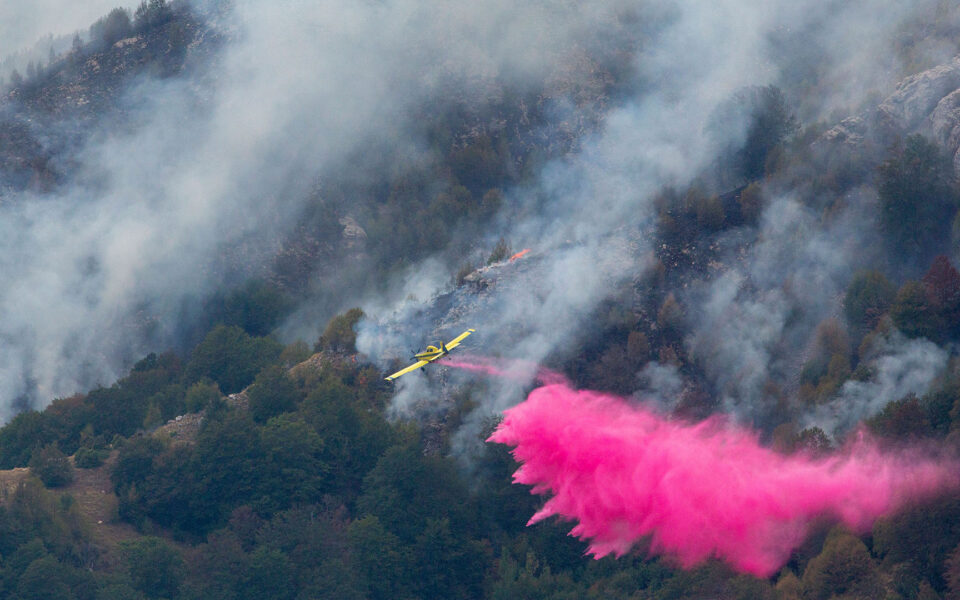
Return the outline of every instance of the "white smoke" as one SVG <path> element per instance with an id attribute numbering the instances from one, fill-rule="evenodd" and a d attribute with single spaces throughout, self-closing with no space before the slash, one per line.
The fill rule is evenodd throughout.
<path id="1" fill-rule="evenodd" d="M 835 95 L 818 94 L 819 106 L 804 105 L 806 115 L 820 115 L 861 102 L 880 85 L 892 85 L 890 63 L 881 60 L 901 24 L 916 13 L 896 8 L 882 19 L 865 16 L 887 5 L 875 2 L 845 3 L 828 9 L 808 3 L 783 2 L 758 6 L 733 1 L 712 3 L 674 2 L 656 15 L 661 19 L 637 45 L 633 78 L 645 84 L 608 111 L 598 132 L 583 140 L 579 154 L 548 164 L 533 187 L 511 191 L 510 208 L 498 234 L 539 251 L 540 262 L 520 284 L 511 284 L 508 277 L 498 280 L 494 300 L 484 296 L 473 311 L 458 312 L 458 324 L 476 328 L 487 337 L 487 349 L 539 362 L 557 352 L 575 353 L 577 341 L 590 334 L 584 318 L 606 298 L 644 273 L 653 254 L 648 235 L 656 215 L 651 198 L 666 185 L 683 187 L 708 167 L 717 147 L 705 143 L 705 129 L 718 105 L 744 86 L 783 82 L 790 59 L 771 50 L 771 39 L 788 28 L 812 31 L 825 22 L 833 36 L 820 49 L 821 66 L 858 75 L 847 79 Z M 769 380 L 786 380 L 802 365 L 793 363 L 819 322 L 838 313 L 843 289 L 853 271 L 869 264 L 875 232 L 870 214 L 876 209 L 870 189 L 851 192 L 848 207 L 826 221 L 798 197 L 802 192 L 779 191 L 766 211 L 747 258 L 728 257 L 725 274 L 698 291 L 683 291 L 693 332 L 686 345 L 716 383 L 726 408 L 749 420 L 764 412 L 763 386 Z M 484 419 L 523 398 L 514 383 L 498 383 L 475 414 L 476 430 Z M 746 122 L 724 123 L 723 133 L 733 146 L 744 137 Z M 471 439 L 476 432 L 468 427 L 462 438 Z M 840 82 L 831 71 L 824 81 Z"/>
<path id="2" fill-rule="evenodd" d="M 890 402 L 902 399 L 911 394 L 919 397 L 930 391 L 931 386 L 946 368 L 949 356 L 948 352 L 926 339 L 908 339 L 895 330 L 890 334 L 880 339 L 869 357 L 864 359 L 871 368 L 873 376 L 865 381 L 850 380 L 845 383 L 836 397 L 818 408 L 807 418 L 806 425 L 819 427 L 829 434 L 843 433 L 861 420 L 879 412 Z"/>
<path id="3" fill-rule="evenodd" d="M 6 0 L 0 4 L 0 60 L 13 53 L 30 48 L 41 39 L 49 35 L 56 36 L 70 35 L 79 31 L 85 33 L 91 24 L 114 8 L 119 7 L 130 9 L 135 7 L 136 3 L 113 0 L 86 0 L 79 2 L 64 0 Z"/>
<path id="4" fill-rule="evenodd" d="M 293 225 L 309 185 L 324 174 L 348 171 L 363 179 L 366 170 L 430 160 L 426 142 L 418 138 L 416 113 L 426 102 L 461 101 L 482 104 L 507 90 L 539 91 L 547 80 L 557 89 L 557 119 L 585 118 L 555 125 L 581 134 L 577 154 L 551 162 L 529 185 L 506 193 L 505 211 L 490 239 L 504 236 L 540 253 L 535 285 L 520 284 L 484 302 L 482 310 L 442 324 L 454 330 L 469 320 L 489 347 L 538 362 L 584 336 L 584 320 L 611 291 L 628 285 L 649 265 L 653 195 L 666 184 L 683 185 L 709 165 L 714 150 L 704 143 L 704 128 L 717 105 L 743 86 L 777 82 L 792 58 L 770 51 L 771 36 L 787 27 L 812 30 L 829 21 L 822 64 L 850 69 L 853 55 L 862 81 L 852 92 L 865 92 L 883 70 L 873 63 L 898 25 L 927 6 L 867 1 L 825 7 L 813 2 L 778 2 L 761 5 L 729 0 L 708 4 L 686 0 L 663 6 L 628 0 L 572 3 L 502 0 L 480 4 L 463 1 L 314 2 L 253 0 L 237 4 L 230 22 L 221 26 L 226 38 L 214 69 L 158 81 L 144 75 L 129 88 L 120 105 L 130 119 L 120 134 L 107 124 L 86 136 L 76 179 L 51 196 L 28 193 L 3 199 L 0 222 L 0 417 L 9 417 L 13 399 L 27 395 L 39 403 L 112 380 L 143 352 L 165 349 L 175 340 L 180 319 L 228 278 L 258 273 L 276 250 L 276 240 Z M 569 75 L 571 62 L 600 50 L 619 56 L 627 72 L 619 95 L 598 100 L 610 107 L 594 125 L 576 102 L 577 75 Z M 439 268 L 413 269 L 396 288 L 399 303 L 411 293 L 424 300 L 450 290 Z M 764 325 L 779 329 L 777 291 L 752 301 L 756 311 L 775 303 Z M 380 298 L 362 303 L 374 321 L 393 313 L 394 304 Z M 432 333 L 390 339 L 388 345 L 409 348 Z M 457 266 L 463 259 L 439 249 L 435 265 Z M 7 15 L 27 15 L 39 5 L 14 2 Z M 758 338 L 755 361 L 763 363 L 770 344 Z M 291 324 L 290 331 L 316 330 L 316 321 Z M 492 404 L 498 408 L 517 398 L 506 391 Z M 743 123 L 730 123 L 730 137 L 743 136 Z M 770 282 L 782 274 L 780 262 L 771 267 Z M 62 28 L 47 16 L 40 29 Z M 365 165 L 365 154 L 383 157 Z"/>
<path id="5" fill-rule="evenodd" d="M 690 354 L 702 367 L 718 388 L 724 408 L 746 421 L 764 417 L 771 407 L 770 398 L 766 398 L 764 389 L 768 381 L 789 392 L 796 392 L 797 375 L 807 357 L 806 349 L 816 327 L 825 319 L 840 317 L 844 290 L 852 274 L 874 261 L 877 232 L 869 215 L 877 208 L 872 195 L 863 191 L 849 194 L 847 207 L 827 223 L 817 213 L 787 194 L 774 198 L 763 214 L 756 238 L 743 257 L 737 247 L 726 259 L 729 269 L 704 287 L 690 294 L 688 316 L 693 330 L 686 342 Z"/>

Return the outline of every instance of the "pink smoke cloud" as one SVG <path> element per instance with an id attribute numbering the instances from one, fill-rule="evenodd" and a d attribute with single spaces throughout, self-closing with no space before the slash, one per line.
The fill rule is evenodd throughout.
<path id="1" fill-rule="evenodd" d="M 866 532 L 878 517 L 892 513 L 907 503 L 959 488 L 958 463 L 921 456 L 916 452 L 884 452 L 864 437 L 843 452 L 819 460 L 803 455 L 783 455 L 761 446 L 755 434 L 717 417 L 694 425 L 670 420 L 617 397 L 589 391 L 576 391 L 560 382 L 533 389 L 526 401 L 509 410 L 489 441 L 515 446 L 513 454 L 520 464 L 513 481 L 534 486 L 532 493 L 552 495 L 530 521 L 530 525 L 554 515 L 577 522 L 570 533 L 589 542 L 589 551 L 597 557 L 623 554 L 648 535 L 651 551 L 673 557 L 686 568 L 716 556 L 740 571 L 766 577 L 776 572 L 807 535 L 812 521 L 824 517 L 835 519 L 855 531 Z"/>

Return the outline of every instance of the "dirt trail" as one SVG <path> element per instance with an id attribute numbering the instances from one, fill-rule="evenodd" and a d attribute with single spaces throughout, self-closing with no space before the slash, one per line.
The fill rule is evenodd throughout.
<path id="1" fill-rule="evenodd" d="M 76 468 L 74 481 L 68 486 L 52 490 L 57 495 L 69 494 L 76 502 L 80 513 L 89 526 L 93 542 L 109 556 L 114 555 L 120 542 L 141 537 L 134 527 L 118 519 L 117 512 L 118 501 L 110 477 L 110 472 L 117 457 L 115 450 L 102 466 L 90 469 Z"/>

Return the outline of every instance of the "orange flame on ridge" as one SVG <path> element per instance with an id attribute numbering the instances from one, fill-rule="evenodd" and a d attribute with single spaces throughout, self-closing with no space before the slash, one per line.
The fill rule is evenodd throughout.
<path id="1" fill-rule="evenodd" d="M 510 262 L 514 261 L 522 257 L 526 254 L 532 250 L 530 248 L 526 248 L 508 258 Z"/>

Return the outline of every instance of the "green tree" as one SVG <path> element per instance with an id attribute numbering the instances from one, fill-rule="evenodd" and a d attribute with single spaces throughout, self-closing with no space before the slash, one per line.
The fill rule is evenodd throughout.
<path id="1" fill-rule="evenodd" d="M 338 598 L 351 599 L 360 597 L 355 580 L 357 574 L 346 568 L 349 558 L 349 546 L 346 534 L 348 523 L 346 511 L 343 507 L 331 503 L 318 505 L 302 505 L 274 515 L 256 534 L 259 547 L 286 555 L 294 569 L 302 598 Z"/>
<path id="2" fill-rule="evenodd" d="M 181 584 L 183 575 L 183 561 L 178 551 L 173 548 L 160 538 L 148 536 L 138 540 L 122 542 L 121 547 L 126 569 L 133 583 L 134 588 L 142 592 L 150 598 L 175 598 Z"/>
<path id="3" fill-rule="evenodd" d="M 115 464 L 111 473 L 111 479 L 118 492 L 124 491 L 131 485 L 142 481 L 152 472 L 154 458 L 164 450 L 164 444 L 159 440 L 150 436 L 145 436 L 129 440 L 120 450 Z"/>
<path id="4" fill-rule="evenodd" d="M 91 391 L 87 397 L 87 403 L 94 408 L 93 416 L 91 420 L 94 430 L 97 434 L 110 435 L 119 434 L 125 436 L 131 435 L 141 427 L 147 410 L 147 396 L 130 393 L 118 383 L 108 388 L 99 388 Z"/>
<path id="5" fill-rule="evenodd" d="M 308 396 L 302 404 L 299 411 L 304 421 L 314 429 L 323 441 L 323 461 L 329 468 L 329 480 L 330 490 L 344 500 L 351 501 L 359 494 L 364 476 L 376 465 L 379 458 L 393 441 L 393 432 L 379 411 L 370 411 L 359 402 L 354 390 L 348 387 L 335 377 L 327 377 Z"/>
<path id="6" fill-rule="evenodd" d="M 234 532 L 227 530 L 219 530 L 208 535 L 206 543 L 200 545 L 187 563 L 188 574 L 184 581 L 181 596 L 189 599 L 218 600 L 233 600 L 239 597 L 248 563 L 246 554 L 240 540 Z"/>
<path id="7" fill-rule="evenodd" d="M 946 581 L 950 595 L 949 598 L 960 598 L 960 544 L 950 552 L 945 562 L 944 578 Z"/>
<path id="8" fill-rule="evenodd" d="M 251 336 L 266 336 L 277 327 L 293 306 L 291 301 L 277 286 L 261 280 L 253 280 L 226 295 L 217 295 L 207 305 L 207 311 L 211 313 L 211 318 L 222 324 L 241 327 Z"/>
<path id="9" fill-rule="evenodd" d="M 252 337 L 238 327 L 221 325 L 213 329 L 194 350 L 190 359 L 185 368 L 185 378 L 187 383 L 193 383 L 206 377 L 216 382 L 224 393 L 229 394 L 240 391 L 252 382 L 258 372 L 268 365 L 276 361 L 283 349 L 281 344 L 270 338 L 258 338 Z"/>
<path id="10" fill-rule="evenodd" d="M 354 328 L 364 315 L 363 311 L 358 308 L 352 308 L 344 313 L 333 317 L 328 323 L 317 344 L 316 351 L 325 350 L 334 352 L 351 354 L 356 352 L 356 333 Z"/>
<path id="11" fill-rule="evenodd" d="M 149 431 L 163 424 L 163 417 L 157 404 L 151 402 L 148 406 L 143 422 L 143 429 Z"/>
<path id="12" fill-rule="evenodd" d="M 109 455 L 109 451 L 104 449 L 84 448 L 79 448 L 74 456 L 75 462 L 75 466 L 79 468 L 95 468 L 101 466 Z"/>
<path id="13" fill-rule="evenodd" d="M 172 11 L 165 0 L 142 0 L 134 14 L 134 25 L 137 31 L 144 31 L 147 29 L 161 25 L 169 20 L 172 16 Z"/>
<path id="14" fill-rule="evenodd" d="M 919 135 L 910 135 L 901 146 L 894 148 L 891 155 L 879 168 L 879 191 L 881 224 L 893 243 L 893 250 L 920 261 L 926 261 L 931 250 L 942 248 L 949 238 L 951 222 L 957 206 L 958 196 L 951 161 L 936 144 Z"/>
<path id="15" fill-rule="evenodd" d="M 17 582 L 17 599 L 22 600 L 79 600 L 77 589 L 83 581 L 84 577 L 73 568 L 62 563 L 54 555 L 46 555 L 30 563 Z"/>
<path id="16" fill-rule="evenodd" d="M 95 22 L 90 28 L 90 39 L 94 41 L 102 47 L 108 47 L 116 42 L 129 36 L 133 30 L 129 13 L 124 8 L 115 8 L 104 17 Z"/>
<path id="17" fill-rule="evenodd" d="M 956 337 L 960 332 L 960 274 L 945 255 L 940 255 L 936 257 L 922 280 L 928 303 L 936 315 L 938 323 L 942 324 L 947 334 L 952 337 Z"/>
<path id="18" fill-rule="evenodd" d="M 35 475 L 48 487 L 59 487 L 67 485 L 73 481 L 74 475 L 74 469 L 69 459 L 59 448 L 56 443 L 34 450 L 29 463 L 30 471 Z"/>
<path id="19" fill-rule="evenodd" d="M 777 600 L 802 600 L 802 585 L 800 581 L 794 573 L 788 569 L 783 569 L 779 578 L 776 584 L 776 596 Z"/>
<path id="20" fill-rule="evenodd" d="M 90 392 L 86 399 L 87 409 L 90 415 L 89 420 L 96 434 L 111 436 L 117 434 L 129 436 L 142 427 L 145 418 L 151 402 L 157 403 L 162 415 L 164 409 L 172 412 L 182 401 L 182 390 L 175 383 L 180 377 L 180 365 L 175 356 L 169 354 L 159 355 L 151 354 L 136 364 L 128 375 L 108 388 L 99 388 Z"/>
<path id="21" fill-rule="evenodd" d="M 351 523 L 348 530 L 353 568 L 357 571 L 361 581 L 365 584 L 367 597 L 371 600 L 390 600 L 409 597 L 412 591 L 407 573 L 411 567 L 410 559 L 396 536 L 385 529 L 376 516 L 367 516 Z"/>
<path id="22" fill-rule="evenodd" d="M 113 581 L 102 584 L 97 593 L 96 600 L 146 600 L 146 596 L 134 588 L 126 581 Z"/>
<path id="23" fill-rule="evenodd" d="M 32 410 L 26 410 L 15 417 L 0 430 L 0 468 L 6 469 L 27 466 L 33 452 L 37 444 L 45 445 L 55 441 L 57 436 L 49 415 Z"/>
<path id="24" fill-rule="evenodd" d="M 822 455 L 832 450 L 832 445 L 829 439 L 823 430 L 818 427 L 811 427 L 803 430 L 794 436 L 792 448 L 797 451 L 806 452 L 815 456 Z"/>
<path id="25" fill-rule="evenodd" d="M 855 274 L 846 291 L 843 303 L 845 315 L 851 327 L 868 330 L 873 328 L 881 316 L 886 313 L 896 297 L 896 288 L 882 273 L 872 270 L 865 270 Z"/>
<path id="26" fill-rule="evenodd" d="M 554 574 L 548 565 L 542 565 L 534 551 L 527 551 L 524 558 L 520 560 L 515 559 L 507 547 L 503 547 L 496 565 L 496 570 L 489 597 L 493 600 L 510 600 L 521 597 L 525 600 L 571 600 L 587 597 L 593 599 L 594 595 L 587 596 L 582 588 L 574 583 L 567 573 Z M 596 597 L 620 597 L 607 593 Z M 599 585 L 595 585 L 591 592 L 596 592 Z"/>
<path id="27" fill-rule="evenodd" d="M 293 567 L 285 554 L 279 550 L 260 547 L 251 553 L 248 559 L 243 580 L 237 595 L 237 600 L 261 600 L 267 598 L 278 600 L 292 600 L 297 591 L 296 586 L 295 572 Z"/>
<path id="28" fill-rule="evenodd" d="M 723 104 L 711 118 L 708 129 L 714 139 L 721 144 L 719 150 L 721 175 L 731 183 L 738 181 L 752 181 L 763 176 L 768 159 L 781 147 L 786 138 L 795 132 L 799 126 L 797 119 L 790 111 L 782 91 L 773 85 L 761 87 L 753 86 L 741 89 L 729 100 Z M 738 140 L 731 144 L 730 139 Z"/>
<path id="29" fill-rule="evenodd" d="M 501 237 L 494 247 L 486 262 L 487 266 L 507 259 L 512 253 L 510 247 L 506 241 L 505 238 Z"/>
<path id="30" fill-rule="evenodd" d="M 235 507 L 261 498 L 263 491 L 263 478 L 264 452 L 259 432 L 247 411 L 231 410 L 216 418 L 208 418 L 198 437 L 192 468 L 197 487 L 193 493 L 190 504 L 193 529 L 199 531 L 223 523 Z"/>
<path id="31" fill-rule="evenodd" d="M 364 492 L 357 504 L 359 514 L 377 516 L 382 524 L 406 543 L 411 543 L 426 529 L 429 520 L 448 518 L 454 527 L 460 527 L 468 523 L 469 498 L 454 466 L 449 459 L 433 456 L 424 456 L 418 444 L 409 442 L 389 449 L 365 478 L 363 484 Z"/>
<path id="32" fill-rule="evenodd" d="M 887 567 L 903 563 L 909 563 L 913 574 L 920 580 L 930 581 L 937 589 L 943 589 L 945 582 L 945 561 L 950 553 L 960 542 L 960 499 L 949 496 L 913 506 L 895 515 L 879 520 L 873 527 L 873 551 Z"/>
<path id="33" fill-rule="evenodd" d="M 293 415 L 284 415 L 270 420 L 261 430 L 261 441 L 264 452 L 264 462 L 261 473 L 263 480 L 264 499 L 260 501 L 261 506 L 271 513 L 287 508 L 293 504 L 311 504 L 319 500 L 329 481 L 329 467 L 323 460 L 324 443 L 318 434 L 307 424 Z"/>
<path id="34" fill-rule="evenodd" d="M 258 374 L 253 384 L 248 391 L 250 411 L 255 421 L 262 423 L 272 417 L 295 409 L 300 395 L 293 381 L 288 377 L 284 368 L 278 364 L 266 368 Z"/>
<path id="35" fill-rule="evenodd" d="M 424 600 L 443 600 L 468 599 L 480 597 L 482 593 L 483 569 L 483 556 L 479 548 L 461 533 L 452 533 L 449 518 L 431 519 L 427 520 L 424 530 L 418 535 L 412 548 L 413 563 L 417 566 L 418 576 L 416 580 L 418 589 L 418 597 Z"/>
<path id="36" fill-rule="evenodd" d="M 309 359 L 312 353 L 310 346 L 302 340 L 296 340 L 286 346 L 280 356 L 281 363 L 285 366 L 291 367 Z"/>
<path id="37" fill-rule="evenodd" d="M 195 383 L 187 389 L 185 396 L 185 408 L 187 412 L 200 412 L 208 406 L 218 401 L 221 397 L 220 391 L 216 383 L 208 380 L 202 380 Z"/>
<path id="38" fill-rule="evenodd" d="M 890 311 L 891 317 L 894 323 L 900 331 L 909 337 L 925 337 L 935 341 L 940 339 L 940 335 L 942 328 L 935 312 L 928 302 L 926 294 L 922 284 L 916 281 L 908 281 L 899 290 Z"/>
<path id="39" fill-rule="evenodd" d="M 884 437 L 904 440 L 932 435 L 932 428 L 926 408 L 913 393 L 901 399 L 889 402 L 880 413 L 869 419 L 867 423 L 871 430 Z"/>
<path id="40" fill-rule="evenodd" d="M 822 552 L 808 563 L 802 578 L 805 600 L 826 600 L 838 596 L 854 599 L 870 600 L 882 597 L 883 588 L 877 566 L 873 561 L 866 547 L 861 540 L 838 528 L 833 530 L 826 540 Z"/>

